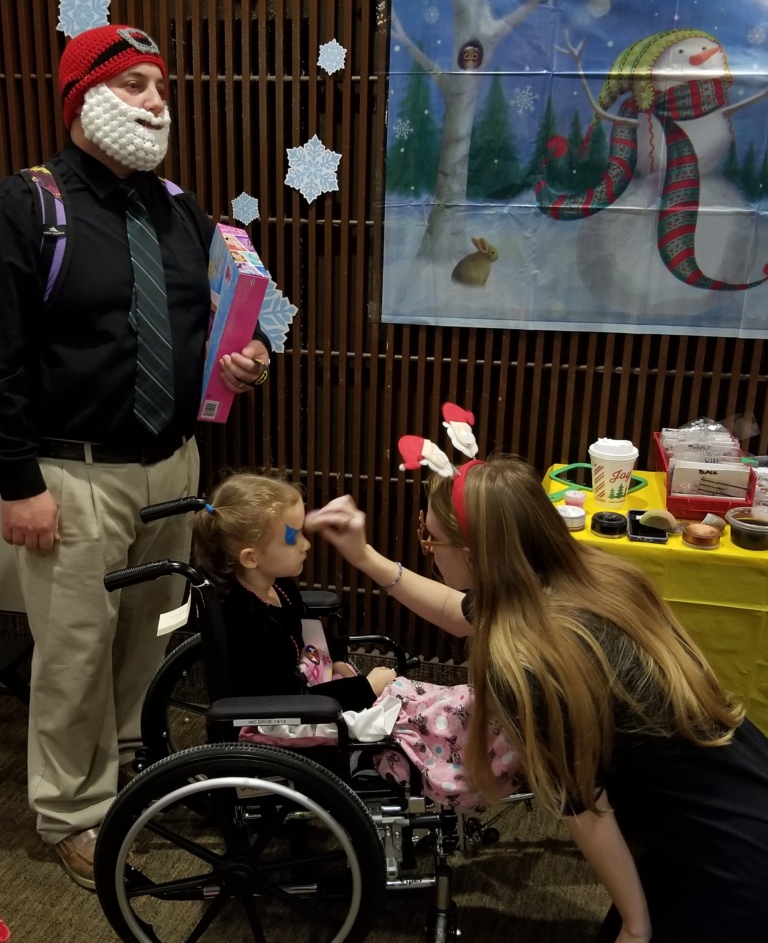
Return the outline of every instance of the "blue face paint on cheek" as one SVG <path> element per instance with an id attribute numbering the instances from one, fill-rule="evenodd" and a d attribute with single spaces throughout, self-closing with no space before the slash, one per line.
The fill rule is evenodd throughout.
<path id="1" fill-rule="evenodd" d="M 297 537 L 300 532 L 300 529 L 296 529 L 286 524 L 285 527 L 285 540 L 286 544 L 291 546 L 296 545 L 297 541 Z"/>

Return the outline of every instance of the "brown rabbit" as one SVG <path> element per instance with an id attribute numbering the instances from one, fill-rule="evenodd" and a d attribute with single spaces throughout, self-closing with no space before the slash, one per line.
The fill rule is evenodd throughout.
<path id="1" fill-rule="evenodd" d="M 478 251 L 468 254 L 457 263 L 451 275 L 451 280 L 471 287 L 484 287 L 490 273 L 492 263 L 498 259 L 498 250 L 481 237 L 471 237 L 471 241 Z"/>

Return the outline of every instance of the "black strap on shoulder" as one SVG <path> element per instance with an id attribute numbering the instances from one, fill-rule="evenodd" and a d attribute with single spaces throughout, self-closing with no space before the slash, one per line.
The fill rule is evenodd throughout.
<path id="1" fill-rule="evenodd" d="M 51 162 L 19 171 L 20 176 L 24 179 L 32 192 L 35 202 L 36 213 L 40 226 L 41 238 L 38 268 L 44 295 L 44 301 L 47 306 L 52 304 L 64 279 L 72 249 L 72 239 L 68 237 L 67 214 L 68 205 L 65 192 L 58 174 Z"/>

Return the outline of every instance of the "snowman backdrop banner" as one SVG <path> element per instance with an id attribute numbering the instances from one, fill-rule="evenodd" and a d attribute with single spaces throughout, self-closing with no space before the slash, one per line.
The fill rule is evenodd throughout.
<path id="1" fill-rule="evenodd" d="M 498 0 L 392 0 L 385 215 L 383 317 L 384 321 L 512 328 L 768 337 L 768 2 L 748 0 L 727 7 L 717 0 Z"/>

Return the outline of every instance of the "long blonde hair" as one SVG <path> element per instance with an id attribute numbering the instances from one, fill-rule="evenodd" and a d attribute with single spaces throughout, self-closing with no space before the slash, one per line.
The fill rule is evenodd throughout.
<path id="1" fill-rule="evenodd" d="M 618 557 L 589 547 L 573 538 L 547 496 L 534 469 L 511 456 L 494 456 L 468 471 L 465 492 L 470 536 L 462 538 L 451 502 L 451 481 L 434 476 L 429 483 L 430 507 L 452 542 L 470 547 L 473 573 L 473 634 L 470 650 L 470 675 L 475 697 L 467 754 L 468 767 L 480 789 L 493 783 L 486 747 L 488 726 L 495 718 L 518 747 L 530 788 L 545 807 L 557 813 L 571 796 L 594 811 L 597 771 L 609 765 L 617 722 L 622 730 L 643 731 L 662 736 L 679 735 L 704 747 L 728 743 L 744 712 L 733 706 L 700 651 L 644 574 Z"/>
<path id="2" fill-rule="evenodd" d="M 302 496 L 299 486 L 278 477 L 248 472 L 237 472 L 224 479 L 211 494 L 207 508 L 197 512 L 193 521 L 193 555 L 195 562 L 203 568 L 220 590 L 226 591 L 235 579 L 237 553 L 245 546 L 257 547 L 269 537 L 272 522 L 278 514 L 293 507 Z"/>

